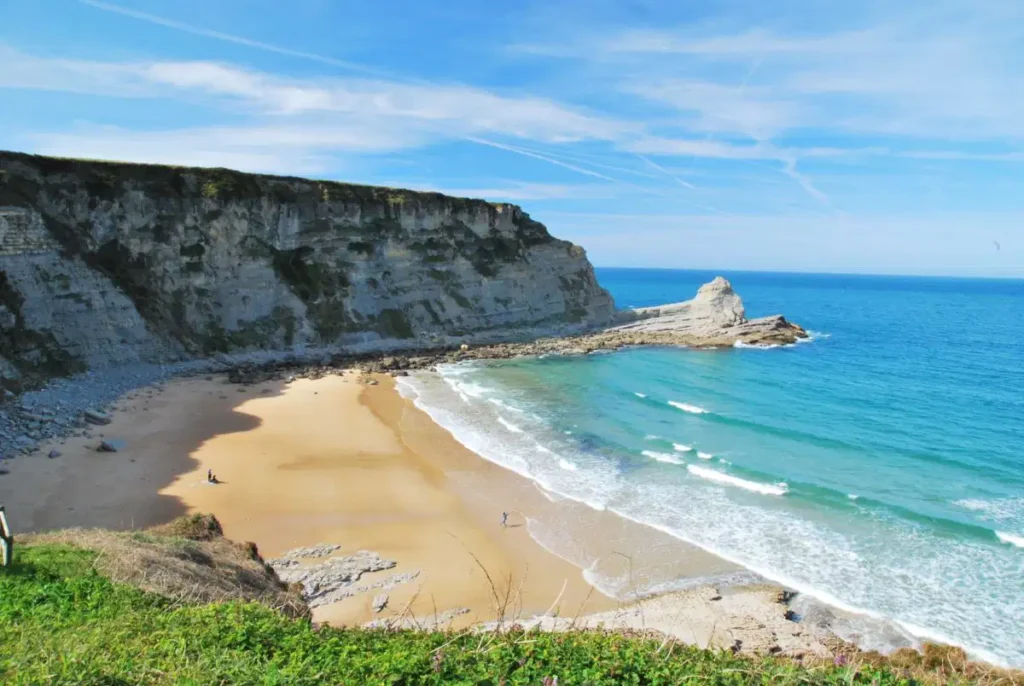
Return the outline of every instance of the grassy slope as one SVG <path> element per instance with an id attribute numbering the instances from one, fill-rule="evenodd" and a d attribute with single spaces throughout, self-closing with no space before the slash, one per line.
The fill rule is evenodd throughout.
<path id="1" fill-rule="evenodd" d="M 824 666 L 814 669 L 774 659 L 753 660 L 676 645 L 668 647 L 650 639 L 598 632 L 555 634 L 510 632 L 505 634 L 459 634 L 319 628 L 307 620 L 290 618 L 258 603 L 230 602 L 188 606 L 108 580 L 94 568 L 96 553 L 71 546 L 51 543 L 19 548 L 16 566 L 0 570 L 0 682 L 7 684 L 134 684 L 157 683 L 204 684 L 372 684 L 376 683 L 551 684 L 591 684 L 910 683 L 885 669 Z"/>

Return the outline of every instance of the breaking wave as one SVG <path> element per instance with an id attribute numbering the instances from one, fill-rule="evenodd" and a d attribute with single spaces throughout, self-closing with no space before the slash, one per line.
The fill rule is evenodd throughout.
<path id="1" fill-rule="evenodd" d="M 660 462 L 679 465 L 686 464 L 679 458 L 672 454 L 645 450 L 640 454 Z"/>
<path id="2" fill-rule="evenodd" d="M 508 430 L 514 433 L 523 433 L 523 430 L 521 428 L 505 419 L 504 417 L 498 416 L 497 421 Z"/>
<path id="3" fill-rule="evenodd" d="M 1003 542 L 1020 548 L 1024 548 L 1024 536 L 1020 536 L 1009 534 L 1004 532 L 996 531 L 995 533 L 998 539 Z"/>
<path id="4" fill-rule="evenodd" d="M 788 492 L 788 487 L 785 483 L 767 484 L 750 481 L 714 470 L 693 465 L 687 465 L 687 470 L 692 474 L 701 478 L 718 483 L 738 487 L 750 491 L 768 495 L 782 496 Z"/>
<path id="5" fill-rule="evenodd" d="M 694 414 L 707 414 L 708 410 L 696 405 L 674 401 L 668 401 L 668 404 L 680 410 Z"/>

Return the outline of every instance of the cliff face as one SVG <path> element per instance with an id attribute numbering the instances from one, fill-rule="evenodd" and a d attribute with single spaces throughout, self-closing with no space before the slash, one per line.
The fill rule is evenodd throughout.
<path id="1" fill-rule="evenodd" d="M 599 325 L 611 321 L 615 305 L 598 283 L 582 248 L 554 238 L 518 207 L 409 191 L 246 174 L 220 169 L 197 169 L 67 160 L 0 152 L 0 372 L 6 385 L 32 384 L 48 377 L 132 361 L 162 361 L 256 348 L 287 349 L 304 345 L 336 345 L 354 348 L 411 347 L 456 340 L 499 338 L 515 330 L 534 333 Z"/>

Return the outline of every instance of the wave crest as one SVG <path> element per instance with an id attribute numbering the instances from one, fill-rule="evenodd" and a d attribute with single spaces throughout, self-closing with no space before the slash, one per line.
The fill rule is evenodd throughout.
<path id="1" fill-rule="evenodd" d="M 1024 548 L 1024 536 L 1020 536 L 998 531 L 995 532 L 998 539 L 1003 542 L 1020 548 Z"/>
<path id="2" fill-rule="evenodd" d="M 784 483 L 768 484 L 750 481 L 711 469 L 687 464 L 687 470 L 692 474 L 701 478 L 718 483 L 734 486 L 750 491 L 768 495 L 782 496 L 788 492 L 788 485 Z"/>
<path id="3" fill-rule="evenodd" d="M 645 450 L 640 454 L 660 462 L 679 465 L 686 464 L 679 458 L 672 454 Z"/>
<path id="4" fill-rule="evenodd" d="M 505 419 L 504 417 L 498 416 L 497 421 L 508 430 L 514 433 L 523 433 L 523 430 L 521 428 Z"/>
<path id="5" fill-rule="evenodd" d="M 694 414 L 707 414 L 708 410 L 696 405 L 674 401 L 668 401 L 668 404 L 680 410 Z"/>

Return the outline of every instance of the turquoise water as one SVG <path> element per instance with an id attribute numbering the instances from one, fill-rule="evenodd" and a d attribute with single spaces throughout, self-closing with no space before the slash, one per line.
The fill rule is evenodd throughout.
<path id="1" fill-rule="evenodd" d="M 782 313 L 815 333 L 811 342 L 780 348 L 715 351 L 642 349 L 580 357 L 552 357 L 444 367 L 440 376 L 410 379 L 418 403 L 473 450 L 536 481 L 542 488 L 658 528 L 834 606 L 893 621 L 904 633 L 963 645 L 978 656 L 1001 664 L 1024 665 L 1024 281 L 1002 281 L 749 273 L 726 273 L 752 316 Z M 716 274 L 706 272 L 602 269 L 597 276 L 621 306 L 644 306 L 687 299 Z"/>

